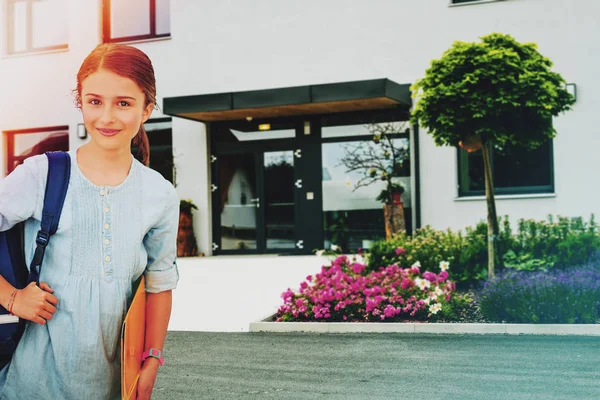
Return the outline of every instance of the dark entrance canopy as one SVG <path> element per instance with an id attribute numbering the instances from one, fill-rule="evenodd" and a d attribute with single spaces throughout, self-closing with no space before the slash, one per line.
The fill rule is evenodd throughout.
<path id="1" fill-rule="evenodd" d="M 163 114 L 205 122 L 235 120 L 249 118 L 267 118 L 317 114 L 396 108 L 410 109 L 411 104 L 410 85 L 396 83 L 388 79 L 369 80 L 271 89 L 225 93 L 173 97 L 165 98 L 163 104 Z"/>

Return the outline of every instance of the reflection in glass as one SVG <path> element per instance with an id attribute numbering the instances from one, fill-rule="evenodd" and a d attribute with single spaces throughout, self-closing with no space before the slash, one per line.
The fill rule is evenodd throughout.
<path id="1" fill-rule="evenodd" d="M 252 141 L 263 140 L 286 139 L 293 139 L 295 136 L 295 129 L 284 129 L 261 131 L 244 131 L 232 129 L 227 130 L 231 136 L 236 139 L 230 141 Z"/>
<path id="2" fill-rule="evenodd" d="M 221 236 L 221 249 L 227 250 L 257 249 L 257 211 L 260 204 L 257 194 L 256 179 L 256 162 L 253 154 L 238 154 L 236 155 L 224 155 L 220 157 L 219 172 Z"/>
<path id="3" fill-rule="evenodd" d="M 384 148 L 371 140 L 329 143 L 322 144 L 323 170 L 322 180 L 325 241 L 325 248 L 336 245 L 347 251 L 359 248 L 368 248 L 372 242 L 385 236 L 385 227 L 382 203 L 376 200 L 378 195 L 386 186 L 386 181 L 376 181 L 367 185 L 363 185 L 366 181 L 373 180 L 370 176 L 370 164 L 353 163 L 358 159 L 371 159 L 388 162 L 393 182 L 400 183 L 406 188 L 401 198 L 407 209 L 411 203 L 410 154 L 409 138 L 394 138 L 390 143 L 396 150 L 397 160 L 393 161 L 391 156 L 388 160 L 384 154 Z M 406 212 L 406 229 L 411 230 L 410 212 Z"/>
<path id="4" fill-rule="evenodd" d="M 68 32 L 67 5 L 65 0 L 52 0 L 50 1 L 36 1 L 31 4 L 31 23 L 32 45 L 35 48 L 45 47 L 68 44 Z"/>
<path id="5" fill-rule="evenodd" d="M 376 123 L 364 124 L 344 125 L 340 125 L 323 127 L 322 132 L 322 138 L 354 137 L 359 136 L 373 136 L 374 131 L 385 132 L 388 134 L 408 134 L 409 124 L 406 120 L 402 122 L 394 122 Z"/>
<path id="6" fill-rule="evenodd" d="M 156 0 L 156 35 L 166 34 L 170 34 L 170 0 Z"/>
<path id="7" fill-rule="evenodd" d="M 492 173 L 496 194 L 522 193 L 526 192 L 535 193 L 552 192 L 553 188 L 552 175 L 552 149 L 550 141 L 533 150 L 529 150 L 520 147 L 509 145 L 502 146 L 497 144 L 492 147 L 490 152 Z M 459 150 L 459 181 L 461 195 L 485 195 L 485 180 L 483 159 L 481 150 L 469 153 Z"/>
<path id="8" fill-rule="evenodd" d="M 173 158 L 172 135 L 172 121 L 164 121 L 158 122 L 150 120 L 143 125 L 147 134 L 150 146 L 150 162 L 149 167 L 160 173 L 164 178 L 173 184 L 174 178 L 173 173 L 174 169 Z M 137 155 L 137 147 L 132 145 L 132 152 Z"/>
<path id="9" fill-rule="evenodd" d="M 40 132 L 22 133 L 14 134 L 14 145 L 12 157 L 8 157 L 12 160 L 7 172 L 9 173 L 27 158 L 36 155 L 42 154 L 48 151 L 69 151 L 69 135 L 67 131 L 48 131 L 46 132 Z"/>
<path id="10" fill-rule="evenodd" d="M 270 152 L 264 153 L 265 204 L 266 234 L 266 239 L 267 249 L 295 248 L 295 221 L 294 217 L 295 205 L 294 196 L 295 192 L 294 179 L 294 157 L 292 151 L 282 151 L 278 152 Z"/>
<path id="11" fill-rule="evenodd" d="M 11 51 L 16 52 L 27 50 L 27 3 L 23 2 L 13 2 L 9 4 L 9 11 L 12 5 L 12 12 L 10 12 L 9 17 L 12 21 L 13 27 L 12 35 L 9 35 L 9 39 L 12 36 Z"/>
<path id="12" fill-rule="evenodd" d="M 111 0 L 110 8 L 111 14 L 111 38 L 123 38 L 132 36 L 145 35 L 150 34 L 150 4 L 148 0 Z"/>

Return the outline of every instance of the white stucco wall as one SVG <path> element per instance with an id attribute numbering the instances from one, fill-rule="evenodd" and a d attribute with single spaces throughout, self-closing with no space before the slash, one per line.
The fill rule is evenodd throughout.
<path id="1" fill-rule="evenodd" d="M 600 166 L 600 159 L 594 155 L 600 141 L 595 115 L 599 102 L 591 95 L 600 91 L 600 81 L 596 76 L 600 58 L 599 26 L 600 4 L 593 0 L 509 0 L 449 8 L 449 0 L 374 0 L 369 2 L 344 0 L 288 2 L 274 0 L 218 1 L 177 0 L 171 2 L 171 39 L 136 44 L 153 59 L 158 82 L 159 102 L 165 97 L 328 83 L 386 77 L 399 83 L 411 83 L 422 76 L 431 59 L 438 58 L 456 40 L 472 41 L 493 31 L 512 34 L 517 40 L 537 42 L 541 53 L 552 59 L 556 69 L 567 81 L 576 83 L 578 99 L 573 111 L 554 120 L 559 135 L 554 144 L 554 157 L 556 196 L 545 198 L 498 199 L 498 212 L 515 218 L 524 217 L 543 218 L 549 213 L 573 216 L 600 212 L 593 176 Z M 69 28 L 69 51 L 53 53 L 0 58 L 0 130 L 67 124 L 71 127 L 71 146 L 76 147 L 83 143 L 75 134 L 75 127 L 82 119 L 73 106 L 70 90 L 74 87 L 76 71 L 84 57 L 101 39 L 100 0 L 68 0 Z M 440 228 L 449 227 L 460 228 L 485 217 L 484 200 L 457 201 L 456 150 L 436 147 L 426 133 L 420 130 L 422 223 Z M 174 119 L 174 150 L 179 192 L 182 198 L 191 198 L 200 206 L 195 222 L 200 251 L 210 253 L 209 166 L 206 134 L 204 124 Z M 6 43 L 5 30 L 0 29 L 0 43 Z M 4 21 L 4 7 L 0 7 L 0 21 Z M 4 167 L 4 152 L 0 150 L 0 161 Z"/>

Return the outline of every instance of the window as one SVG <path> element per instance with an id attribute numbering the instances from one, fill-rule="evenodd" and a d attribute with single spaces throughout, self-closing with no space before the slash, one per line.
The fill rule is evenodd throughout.
<path id="1" fill-rule="evenodd" d="M 4 135 L 6 139 L 7 158 L 6 171 L 7 175 L 11 172 L 27 158 L 31 156 L 42 154 L 48 151 L 69 151 L 69 141 L 68 126 L 27 129 L 14 131 L 5 131 Z"/>
<path id="2" fill-rule="evenodd" d="M 173 183 L 174 162 L 173 158 L 172 137 L 172 123 L 170 118 L 158 118 L 147 121 L 144 125 L 149 141 L 150 149 L 150 162 L 149 167 L 160 173 L 164 178 Z M 135 155 L 137 152 L 137 148 L 133 147 L 132 151 Z"/>
<path id="3" fill-rule="evenodd" d="M 170 37 L 170 0 L 103 0 L 103 42 L 119 42 L 143 40 L 166 37 Z"/>
<path id="4" fill-rule="evenodd" d="M 529 151 L 523 148 L 509 145 L 502 147 L 494 144 L 490 153 L 492 173 L 496 194 L 517 194 L 554 193 L 553 172 L 553 159 L 552 140 L 536 149 Z M 458 150 L 459 178 L 459 197 L 485 195 L 485 186 L 482 151 L 468 153 L 462 150 Z"/>
<path id="5" fill-rule="evenodd" d="M 7 0 L 8 54 L 16 54 L 51 50 L 68 49 L 68 29 L 66 7 L 66 0 Z"/>
<path id="6" fill-rule="evenodd" d="M 383 204 L 377 200 L 378 194 L 387 186 L 385 182 L 368 178 L 370 173 L 369 165 L 374 162 L 383 163 L 390 172 L 394 183 L 401 183 L 406 189 L 402 197 L 405 208 L 406 229 L 409 233 L 413 227 L 410 219 L 411 195 L 410 146 L 409 134 L 405 131 L 408 126 L 402 122 L 382 122 L 380 123 L 326 126 L 322 127 L 322 186 L 323 200 L 324 246 L 327 250 L 332 245 L 340 246 L 344 251 L 370 247 L 372 241 L 385 236 L 385 226 Z M 373 131 L 382 131 L 391 134 L 391 139 L 387 148 L 373 142 Z M 384 151 L 394 152 L 396 164 L 392 163 L 393 157 L 384 157 Z M 366 185 L 370 180 L 375 182 Z"/>

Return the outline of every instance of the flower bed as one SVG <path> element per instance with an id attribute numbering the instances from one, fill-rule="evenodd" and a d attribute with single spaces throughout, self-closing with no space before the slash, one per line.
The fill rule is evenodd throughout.
<path id="1" fill-rule="evenodd" d="M 507 271 L 498 275 L 495 279 L 487 282 L 479 295 L 481 311 L 489 320 L 497 322 L 528 323 L 566 323 L 570 324 L 591 323 L 598 323 L 600 319 L 600 269 L 597 265 L 550 272 Z"/>
<path id="2" fill-rule="evenodd" d="M 301 283 L 298 293 L 288 289 L 282 296 L 285 303 L 279 308 L 275 321 L 317 321 L 332 322 L 336 321 L 359 322 L 392 322 L 435 319 L 451 299 L 451 294 L 456 285 L 448 279 L 448 262 L 440 262 L 441 272 L 437 274 L 429 271 L 421 273 L 421 267 L 418 262 L 404 269 L 395 264 L 372 271 L 367 271 L 366 266 L 345 256 L 339 256 L 328 266 L 323 266 L 321 272 L 314 276 L 309 276 Z"/>

